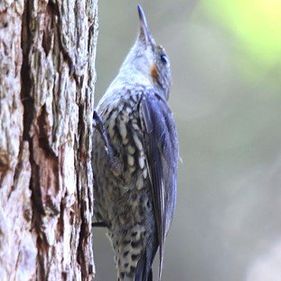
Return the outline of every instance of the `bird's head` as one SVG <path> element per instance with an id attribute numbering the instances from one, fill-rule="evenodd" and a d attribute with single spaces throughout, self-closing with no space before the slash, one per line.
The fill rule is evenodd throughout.
<path id="1" fill-rule="evenodd" d="M 139 34 L 135 43 L 126 58 L 120 70 L 131 71 L 135 74 L 139 75 L 146 79 L 155 87 L 159 89 L 159 93 L 164 95 L 163 98 L 168 99 L 170 90 L 171 82 L 171 75 L 170 64 L 169 59 L 163 47 L 159 45 L 157 45 L 149 29 L 145 14 L 141 6 L 138 4 L 138 10 L 140 25 L 140 29 Z"/>

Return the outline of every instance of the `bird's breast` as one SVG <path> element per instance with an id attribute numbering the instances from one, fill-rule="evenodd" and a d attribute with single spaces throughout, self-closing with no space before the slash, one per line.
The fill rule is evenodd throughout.
<path id="1" fill-rule="evenodd" d="M 110 142 L 116 158 L 119 162 L 119 166 L 122 170 L 117 172 L 112 169 L 106 155 L 104 144 L 100 135 L 97 132 L 94 136 L 96 148 L 94 148 L 95 161 L 94 159 L 96 183 L 100 186 L 96 189 L 107 194 L 105 200 L 115 202 L 122 200 L 133 193 L 148 189 L 148 169 L 145 155 L 144 136 L 142 129 L 142 124 L 139 113 L 139 103 L 141 95 L 137 93 L 132 93 L 132 90 L 128 90 L 117 99 L 112 99 L 112 103 L 108 101 L 106 107 L 104 107 L 100 113 L 109 137 Z M 106 202 L 106 204 L 114 204 L 112 203 Z"/>

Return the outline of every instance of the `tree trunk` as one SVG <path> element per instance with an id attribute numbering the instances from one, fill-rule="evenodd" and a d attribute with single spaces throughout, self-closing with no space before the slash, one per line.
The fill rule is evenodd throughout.
<path id="1" fill-rule="evenodd" d="M 59 1 L 29 0 L 23 1 L 1 0 L 0 5 L 0 151 L 0 280 L 92 280 L 95 272 L 92 249 L 91 220 L 93 205 L 93 177 L 91 165 L 91 144 L 95 78 L 95 56 L 97 37 L 97 0 L 71 0 Z"/>

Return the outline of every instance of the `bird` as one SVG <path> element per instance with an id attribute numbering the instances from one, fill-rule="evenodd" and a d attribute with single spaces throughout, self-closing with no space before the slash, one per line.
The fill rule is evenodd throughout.
<path id="1" fill-rule="evenodd" d="M 95 221 L 94 226 L 103 226 L 107 228 L 107 234 L 112 244 L 115 254 L 115 260 L 118 281 L 153 281 L 152 265 L 158 250 L 159 252 L 158 280 L 161 280 L 163 264 L 164 245 L 173 217 L 176 203 L 179 148 L 178 138 L 174 116 L 167 102 L 169 97 L 171 85 L 171 72 L 170 61 L 164 48 L 156 43 L 149 28 L 145 13 L 139 4 L 137 7 L 140 27 L 136 40 L 121 66 L 117 75 L 108 88 L 95 109 L 93 119 L 94 126 L 92 155 L 94 178 L 94 211 Z"/>

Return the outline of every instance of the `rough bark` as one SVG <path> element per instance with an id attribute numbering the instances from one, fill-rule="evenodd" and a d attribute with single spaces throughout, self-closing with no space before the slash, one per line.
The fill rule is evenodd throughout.
<path id="1" fill-rule="evenodd" d="M 92 194 L 93 182 L 91 163 L 91 143 L 95 77 L 95 56 L 97 33 L 97 0 L 82 0 L 46 1 L 29 0 L 23 1 L 1 0 L 0 5 L 0 159 L 0 280 L 92 280 L 95 272 L 92 252 L 91 219 L 93 204 Z"/>

